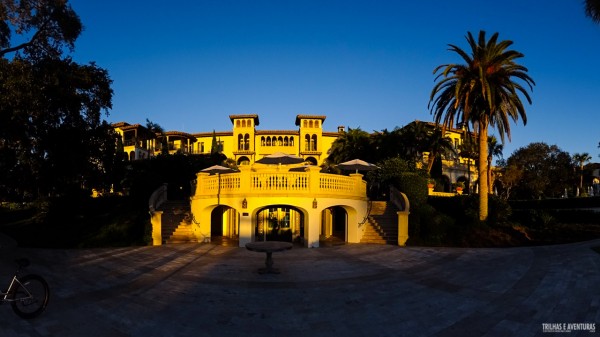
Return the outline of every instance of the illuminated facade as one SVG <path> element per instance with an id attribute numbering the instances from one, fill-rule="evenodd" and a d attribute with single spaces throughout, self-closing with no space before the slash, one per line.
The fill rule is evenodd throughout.
<path id="1" fill-rule="evenodd" d="M 429 193 L 433 195 L 443 196 L 447 193 L 454 194 L 453 185 L 458 182 L 462 182 L 465 186 L 469 186 L 472 188 L 477 184 L 478 174 L 476 160 L 463 155 L 465 152 L 463 146 L 468 136 L 475 140 L 476 135 L 463 128 L 446 128 L 444 136 L 449 138 L 455 152 L 455 154 L 441 154 L 442 164 L 442 173 L 441 182 L 442 186 L 437 186 L 435 190 L 440 192 Z M 434 123 L 430 122 L 415 121 L 411 123 L 422 123 L 429 131 L 433 131 L 438 126 Z M 429 158 L 429 152 L 424 152 L 421 157 L 421 161 L 417 163 L 420 167 L 426 166 Z"/>
<path id="2" fill-rule="evenodd" d="M 192 133 L 169 131 L 160 134 L 151 132 L 140 124 L 116 123 L 112 125 L 121 136 L 120 141 L 130 160 L 150 158 L 162 152 L 192 154 L 209 154 L 216 151 L 235 161 L 240 172 L 218 174 L 198 173 L 190 200 L 190 217 L 181 223 L 170 236 L 186 241 L 210 242 L 218 238 L 226 238 L 238 241 L 240 246 L 253 241 L 274 240 L 296 242 L 308 247 L 317 247 L 325 240 L 334 237 L 344 242 L 356 243 L 360 242 L 370 221 L 371 204 L 367 197 L 366 184 L 361 174 L 339 175 L 320 172 L 319 165 L 323 164 L 334 141 L 346 130 L 339 126 L 335 132 L 323 131 L 323 124 L 327 117 L 316 115 L 297 115 L 295 120 L 296 130 L 258 130 L 259 115 L 229 115 L 232 125 L 232 131 Z M 403 246 L 408 238 L 408 224 L 409 202 L 402 193 L 396 192 L 391 198 L 398 216 L 397 223 L 392 224 L 397 229 L 397 243 Z M 471 162 L 460 157 L 443 159 L 443 172 L 449 183 L 471 176 L 471 181 L 475 181 L 474 169 L 468 174 Z M 151 199 L 151 215 L 154 245 L 169 242 L 162 230 L 160 204 L 166 200 L 166 189 L 162 192 L 157 190 Z M 266 165 L 255 161 L 273 153 L 285 153 L 301 157 L 306 162 L 293 165 Z M 452 129 L 446 134 L 457 148 L 463 142 L 465 131 Z M 423 153 L 422 160 L 426 163 L 428 153 Z M 315 166 L 305 166 L 308 162 Z"/>
<path id="3" fill-rule="evenodd" d="M 229 116 L 232 123 L 232 131 L 204 132 L 191 134 L 177 131 L 168 131 L 161 134 L 154 134 L 140 124 L 131 125 L 123 122 L 113 124 L 116 130 L 122 137 L 123 150 L 127 153 L 130 160 L 145 159 L 161 153 L 163 145 L 167 147 L 169 154 L 179 152 L 189 154 L 210 154 L 217 146 L 217 151 L 234 160 L 237 165 L 253 164 L 257 160 L 267 155 L 279 152 L 296 155 L 315 165 L 323 164 L 332 143 L 345 128 L 339 126 L 336 132 L 323 131 L 323 124 L 327 117 L 315 115 L 297 115 L 295 124 L 298 128 L 294 130 L 256 130 L 259 123 L 259 115 L 233 115 Z"/>

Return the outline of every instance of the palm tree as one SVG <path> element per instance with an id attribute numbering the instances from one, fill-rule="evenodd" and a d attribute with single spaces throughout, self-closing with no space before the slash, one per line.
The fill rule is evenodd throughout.
<path id="1" fill-rule="evenodd" d="M 354 129 L 349 129 L 348 131 L 343 133 L 333 142 L 328 154 L 327 161 L 331 164 L 338 164 L 342 162 L 358 158 L 362 159 L 366 161 L 370 161 L 373 154 L 372 148 L 370 143 L 371 141 L 369 133 L 358 128 Z"/>
<path id="2" fill-rule="evenodd" d="M 493 157 L 502 158 L 503 153 L 503 144 L 499 143 L 498 142 L 495 136 L 489 136 L 488 139 L 488 169 L 487 173 L 488 185 L 490 191 L 493 191 L 492 168 L 492 163 Z"/>
<path id="3" fill-rule="evenodd" d="M 467 165 L 467 176 L 466 193 L 471 194 L 471 162 L 477 160 L 479 151 L 478 148 L 478 143 L 474 140 L 475 136 L 472 135 L 468 130 L 464 130 L 462 141 L 458 148 L 460 158 L 466 159 Z"/>
<path id="4" fill-rule="evenodd" d="M 166 137 L 165 132 L 163 127 L 157 123 L 150 121 L 147 117 L 146 119 L 146 128 L 153 136 L 153 138 L 159 138 L 161 142 L 161 154 L 169 154 L 168 150 L 168 146 Z"/>
<path id="5" fill-rule="evenodd" d="M 427 169 L 427 173 L 431 173 L 431 170 L 433 166 L 435 159 L 443 155 L 450 153 L 456 153 L 451 139 L 445 136 L 444 132 L 439 128 L 435 128 L 433 131 L 429 132 L 423 140 L 422 148 L 424 152 L 429 152 L 428 158 Z"/>
<path id="6" fill-rule="evenodd" d="M 572 157 L 575 162 L 579 165 L 580 177 L 580 181 L 579 188 L 582 189 L 583 187 L 583 171 L 585 163 L 589 162 L 592 158 L 589 154 L 590 153 L 575 153 Z"/>
<path id="7" fill-rule="evenodd" d="M 404 154 L 408 159 L 416 161 L 421 160 L 421 156 L 423 151 L 423 143 L 426 138 L 429 131 L 427 127 L 427 123 L 422 122 L 418 121 L 414 121 L 401 129 L 400 132 L 401 141 L 403 144 L 405 149 Z"/>
<path id="8" fill-rule="evenodd" d="M 432 90 L 429 104 L 436 123 L 442 122 L 444 128 L 453 126 L 454 124 L 465 123 L 472 125 L 475 132 L 479 134 L 479 156 L 478 160 L 479 174 L 479 217 L 483 222 L 488 217 L 488 188 L 487 177 L 483 173 L 487 172 L 488 149 L 487 144 L 489 126 L 497 128 L 503 141 L 505 133 L 510 138 L 510 129 L 509 118 L 516 122 L 520 116 L 526 125 L 526 114 L 519 93 L 531 104 L 531 99 L 525 87 L 512 80 L 515 78 L 525 82 L 531 91 L 534 84 L 533 79 L 527 75 L 527 68 L 517 64 L 515 60 L 524 56 L 521 52 L 506 49 L 512 45 L 510 40 L 498 41 L 498 33 L 493 34 L 487 42 L 484 31 L 480 31 L 477 42 L 470 31 L 466 38 L 471 50 L 471 55 L 451 43 L 448 48 L 460 56 L 466 64 L 443 64 L 434 69 L 434 75 L 440 71 L 435 80 L 441 79 Z"/>
<path id="9" fill-rule="evenodd" d="M 592 19 L 595 23 L 599 23 L 600 25 L 600 0 L 585 0 L 585 9 L 586 15 Z"/>

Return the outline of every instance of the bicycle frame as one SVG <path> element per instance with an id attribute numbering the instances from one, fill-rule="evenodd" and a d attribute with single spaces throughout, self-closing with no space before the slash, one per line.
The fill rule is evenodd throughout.
<path id="1" fill-rule="evenodd" d="M 24 284 L 20 282 L 16 275 L 14 275 L 7 291 L 5 292 L 0 292 L 0 296 L 2 296 L 1 301 L 4 302 L 13 302 L 22 300 L 32 298 L 32 296 L 28 289 L 26 288 Z M 11 298 L 10 294 L 11 295 L 14 288 L 14 287 L 18 285 L 19 285 L 26 291 L 27 295 L 26 297 L 15 298 Z"/>

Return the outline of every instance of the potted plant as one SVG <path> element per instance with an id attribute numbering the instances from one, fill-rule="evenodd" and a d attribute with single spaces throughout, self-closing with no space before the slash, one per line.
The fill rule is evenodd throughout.
<path id="1" fill-rule="evenodd" d="M 431 178 L 427 179 L 427 185 L 428 189 L 432 190 L 435 186 L 435 180 Z"/>
<path id="2" fill-rule="evenodd" d="M 459 181 L 455 183 L 455 189 L 458 194 L 462 194 L 465 185 L 464 182 L 460 181 Z"/>

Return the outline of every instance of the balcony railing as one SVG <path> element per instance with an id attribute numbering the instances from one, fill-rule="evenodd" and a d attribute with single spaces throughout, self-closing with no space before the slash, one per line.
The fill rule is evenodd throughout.
<path id="1" fill-rule="evenodd" d="M 335 197 L 366 198 L 366 182 L 362 180 L 362 174 L 353 174 L 346 176 L 319 172 L 320 168 L 307 172 L 279 172 L 274 169 L 262 171 L 253 171 L 246 169 L 238 173 L 231 173 L 216 175 L 210 175 L 203 173 L 198 174 L 195 197 L 225 196 L 247 196 L 276 195 L 281 194 L 299 196 L 308 194 L 316 196 L 321 196 L 325 195 Z"/>

